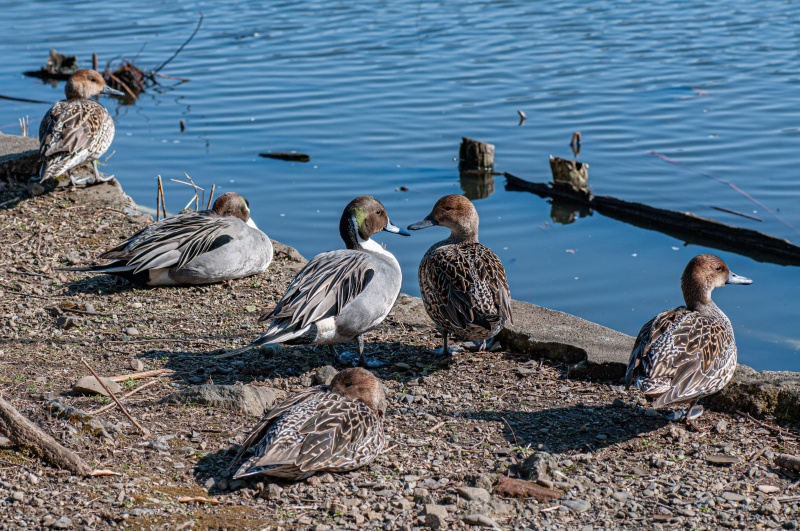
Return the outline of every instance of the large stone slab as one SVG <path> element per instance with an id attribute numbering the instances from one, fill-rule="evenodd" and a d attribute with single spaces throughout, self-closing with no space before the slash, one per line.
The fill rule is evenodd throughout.
<path id="1" fill-rule="evenodd" d="M 274 404 L 278 393 L 273 389 L 265 387 L 258 387 L 246 385 L 218 385 L 206 384 L 202 385 L 189 387 L 171 394 L 160 401 L 169 404 L 181 404 L 194 403 L 241 411 L 249 415 L 261 417 Z"/>
<path id="2" fill-rule="evenodd" d="M 800 373 L 784 371 L 766 371 L 758 372 L 747 366 L 739 365 L 731 382 L 719 393 L 705 399 L 705 403 L 708 407 L 729 412 L 742 411 L 757 417 L 774 416 L 779 422 L 800 422 Z"/>
<path id="3" fill-rule="evenodd" d="M 569 314 L 518 301 L 512 301 L 511 306 L 514 323 L 509 325 L 498 334 L 498 339 L 511 350 L 538 357 L 542 357 L 576 366 L 570 372 L 571 376 L 600 380 L 618 380 L 623 377 L 635 338 L 631 336 Z"/>
<path id="4" fill-rule="evenodd" d="M 22 179 L 31 177 L 38 174 L 39 162 L 39 145 L 38 138 L 13 135 L 6 135 L 0 134 L 0 179 L 6 179 L 10 177 L 16 179 Z M 38 132 L 38 125 L 36 129 Z"/>

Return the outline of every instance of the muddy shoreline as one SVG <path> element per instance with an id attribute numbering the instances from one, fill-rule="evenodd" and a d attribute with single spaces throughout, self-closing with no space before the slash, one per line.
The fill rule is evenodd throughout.
<path id="1" fill-rule="evenodd" d="M 566 314 L 515 301 L 515 325 L 502 333 L 500 350 L 477 354 L 463 352 L 443 361 L 427 353 L 442 342 L 415 297 L 402 296 L 383 325 L 365 336 L 367 349 L 392 362 L 377 373 L 391 390 L 386 425 L 388 450 L 369 466 L 345 475 L 324 474 L 299 483 L 262 481 L 230 482 L 225 471 L 235 449 L 258 419 L 258 408 L 325 379 L 331 361 L 325 348 L 302 347 L 266 350 L 219 360 L 214 357 L 220 350 L 245 344 L 259 332 L 258 316 L 275 303 L 305 259 L 292 248 L 276 243 L 275 259 L 265 274 L 209 287 L 141 289 L 107 278 L 57 270 L 70 264 L 87 262 L 149 221 L 114 183 L 78 189 L 35 190 L 22 178 L 0 182 L 0 393 L 21 412 L 94 467 L 115 470 L 121 476 L 82 478 L 52 468 L 24 449 L 0 440 L 0 528 L 126 529 L 478 529 L 483 527 L 507 529 L 719 529 L 797 529 L 800 510 L 799 472 L 775 466 L 776 454 L 799 454 L 797 373 L 757 372 L 741 366 L 730 388 L 706 403 L 711 407 L 693 429 L 668 423 L 618 384 L 633 338 Z M 175 372 L 121 383 L 127 409 L 151 434 L 145 437 L 115 407 L 92 415 L 108 403 L 105 397 L 73 393 L 72 384 L 88 373 L 80 359 L 86 359 L 102 376 L 120 376 L 144 370 L 167 369 Z M 164 403 L 172 393 L 211 386 L 247 387 L 262 401 L 216 400 L 197 393 L 181 403 Z"/>

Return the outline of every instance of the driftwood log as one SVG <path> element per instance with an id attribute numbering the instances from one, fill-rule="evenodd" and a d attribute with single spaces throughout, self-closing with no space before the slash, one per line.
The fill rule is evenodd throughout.
<path id="1" fill-rule="evenodd" d="M 84 476 L 92 476 L 92 468 L 79 456 L 63 446 L 22 415 L 9 403 L 0 396 L 0 430 L 4 432 L 9 439 L 16 444 L 28 448 L 50 464 L 59 468 L 68 470 L 74 474 Z"/>
<path id="2" fill-rule="evenodd" d="M 491 169 L 494 165 L 494 156 L 495 146 L 490 144 L 471 139 L 463 136 L 459 151 L 459 170 Z"/>
<path id="3" fill-rule="evenodd" d="M 749 229 L 731 226 L 717 221 L 701 217 L 688 212 L 681 212 L 657 208 L 641 203 L 624 201 L 610 196 L 594 196 L 587 190 L 577 190 L 570 186 L 548 183 L 532 183 L 506 172 L 502 174 L 507 178 L 506 191 L 527 191 L 544 198 L 550 198 L 566 207 L 572 206 L 575 210 L 594 211 L 609 217 L 646 229 L 658 231 L 689 243 L 710 247 L 750 257 L 761 262 L 768 262 L 783 265 L 800 265 L 800 248 L 787 240 Z"/>
<path id="4" fill-rule="evenodd" d="M 774 458 L 775 465 L 780 467 L 798 472 L 800 472 L 800 457 L 787 454 L 777 454 Z"/>

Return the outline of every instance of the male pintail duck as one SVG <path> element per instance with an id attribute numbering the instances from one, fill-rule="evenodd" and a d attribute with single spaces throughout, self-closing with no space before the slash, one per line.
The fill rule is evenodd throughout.
<path id="1" fill-rule="evenodd" d="M 626 385 L 640 388 L 656 408 L 684 402 L 690 402 L 688 410 L 676 410 L 668 416 L 669 420 L 691 420 L 702 415 L 703 407 L 697 404 L 698 400 L 721 390 L 732 379 L 737 363 L 737 350 L 732 327 L 728 318 L 710 298 L 713 290 L 726 284 L 751 284 L 752 280 L 733 273 L 722 259 L 710 254 L 700 254 L 688 262 L 681 279 L 681 287 L 686 305 L 663 312 L 645 324 L 639 333 L 635 342 L 625 376 Z"/>
<path id="2" fill-rule="evenodd" d="M 39 128 L 40 154 L 42 161 L 40 172 L 40 180 L 58 177 L 67 171 L 73 184 L 85 184 L 91 182 L 93 178 L 75 179 L 69 170 L 90 161 L 94 171 L 94 179 L 101 181 L 108 180 L 114 176 L 101 178 L 98 173 L 96 162 L 107 150 L 113 141 L 115 130 L 112 118 L 103 106 L 89 98 L 102 93 L 123 96 L 123 93 L 107 86 L 102 76 L 93 69 L 81 69 L 72 74 L 65 87 L 66 99 L 57 103 L 44 115 Z"/>
<path id="3" fill-rule="evenodd" d="M 488 248 L 478 242 L 478 230 L 479 218 L 472 202 L 463 196 L 455 194 L 442 197 L 436 202 L 431 213 L 423 220 L 409 226 L 410 231 L 438 225 L 451 229 L 450 236 L 430 247 L 421 260 L 418 271 L 419 283 L 424 306 L 428 314 L 443 330 L 443 353 L 448 354 L 448 335 L 452 334 L 462 339 L 481 341 L 480 350 L 486 347 L 486 340 L 494 337 L 511 320 L 510 293 L 504 268 L 498 256 Z"/>
<path id="4" fill-rule="evenodd" d="M 217 198 L 211 210 L 187 213 L 163 219 L 144 228 L 114 248 L 101 255 L 101 259 L 114 261 L 109 264 L 78 268 L 69 268 L 65 270 L 88 271 L 117 275 L 137 284 L 156 286 L 208 284 L 253 275 L 265 271 L 272 260 L 273 250 L 271 241 L 255 224 L 250 217 L 249 202 L 238 193 L 228 192 Z"/>
<path id="5" fill-rule="evenodd" d="M 384 207 L 377 199 L 368 196 L 354 198 L 346 207 L 340 219 L 339 232 L 347 248 L 318 254 L 296 275 L 283 296 L 272 311 L 262 316 L 261 321 L 272 320 L 266 332 L 246 347 L 229 351 L 221 356 L 231 356 L 266 343 L 284 343 L 293 345 L 328 344 L 338 361 L 349 364 L 357 362 L 370 368 L 386 365 L 373 357 L 364 357 L 363 334 L 379 325 L 391 310 L 399 294 L 402 278 L 400 266 L 395 257 L 370 237 L 382 230 L 406 236 L 410 234 L 391 223 Z M 354 341 L 358 341 L 358 358 L 346 352 L 338 357 L 332 345 Z"/>
<path id="6" fill-rule="evenodd" d="M 315 387 L 292 396 L 267 413 L 262 420 L 243 443 L 231 466 L 235 465 L 249 448 L 254 448 L 254 455 L 245 461 L 233 475 L 233 480 L 261 474 L 295 480 L 301 480 L 321 471 L 342 472 L 353 470 L 370 463 L 381 453 L 385 442 L 383 424 L 387 403 L 384 385 L 367 370 L 356 367 L 343 370 L 334 377 L 329 387 Z"/>

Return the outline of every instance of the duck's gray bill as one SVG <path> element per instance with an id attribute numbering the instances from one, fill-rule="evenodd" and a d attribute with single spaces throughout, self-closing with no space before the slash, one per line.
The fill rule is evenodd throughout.
<path id="1" fill-rule="evenodd" d="M 726 284 L 737 284 L 748 285 L 754 283 L 751 279 L 741 276 L 737 275 L 730 271 L 730 274 Z"/>
<path id="2" fill-rule="evenodd" d="M 409 233 L 405 230 L 398 227 L 392 224 L 391 221 L 388 221 L 386 226 L 383 230 L 388 232 L 402 235 L 406 236 L 410 236 L 410 233 Z"/>
<path id="3" fill-rule="evenodd" d="M 423 229 L 435 225 L 430 215 L 422 220 L 406 227 L 410 230 L 416 230 Z"/>
<path id="4" fill-rule="evenodd" d="M 125 96 L 125 93 L 121 91 L 112 88 L 107 85 L 103 88 L 102 93 L 112 95 L 121 96 Z"/>

